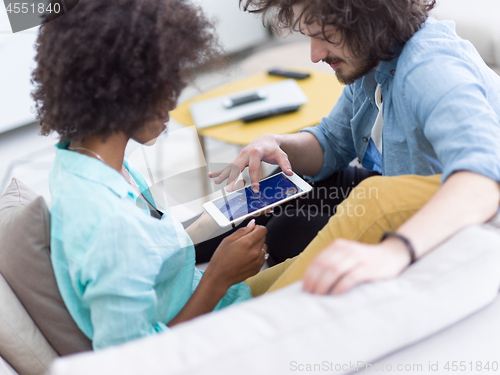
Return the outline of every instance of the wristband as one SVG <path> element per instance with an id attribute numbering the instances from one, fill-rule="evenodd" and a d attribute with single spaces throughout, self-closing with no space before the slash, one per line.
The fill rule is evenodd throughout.
<path id="1" fill-rule="evenodd" d="M 401 240 L 405 245 L 408 252 L 410 256 L 410 265 L 413 264 L 416 260 L 416 255 L 415 250 L 409 239 L 402 235 L 398 233 L 394 232 L 385 232 L 382 237 L 380 241 L 381 242 L 382 242 L 388 238 L 392 237 Z"/>

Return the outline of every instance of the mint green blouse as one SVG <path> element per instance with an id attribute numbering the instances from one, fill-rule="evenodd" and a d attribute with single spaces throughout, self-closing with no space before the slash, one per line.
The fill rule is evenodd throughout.
<path id="1" fill-rule="evenodd" d="M 195 254 L 192 242 L 180 223 L 167 211 L 161 219 L 151 217 L 149 212 L 136 203 L 138 195 L 118 172 L 96 159 L 65 149 L 68 145 L 57 144 L 56 149 L 56 158 L 50 174 L 50 189 L 52 197 L 51 216 L 51 254 L 53 267 L 62 297 L 71 315 L 79 327 L 93 342 L 94 349 L 115 345 L 167 330 L 167 324 L 185 305 L 200 281 L 202 274 L 195 266 Z M 215 309 L 252 298 L 250 289 L 244 282 L 231 287 Z M 153 201 L 143 177 L 133 166 L 125 161 L 125 166 L 147 199 Z"/>

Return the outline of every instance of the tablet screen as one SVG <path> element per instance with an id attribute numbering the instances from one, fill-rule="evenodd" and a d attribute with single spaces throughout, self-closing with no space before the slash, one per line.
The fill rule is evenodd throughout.
<path id="1" fill-rule="evenodd" d="M 228 194 L 224 197 L 213 201 L 213 203 L 224 215 L 230 221 L 231 221 L 275 203 L 301 192 L 302 190 L 282 174 L 279 174 L 260 182 L 259 193 L 254 193 L 250 186 L 242 190 Z"/>

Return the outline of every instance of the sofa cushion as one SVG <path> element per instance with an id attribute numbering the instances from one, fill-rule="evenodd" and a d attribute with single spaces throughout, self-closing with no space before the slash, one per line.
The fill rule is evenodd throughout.
<path id="1" fill-rule="evenodd" d="M 13 179 L 6 191 L 0 199 L 0 236 L 2 240 L 0 244 L 0 272 L 8 283 L 40 330 L 58 353 L 64 355 L 92 349 L 91 342 L 79 329 L 67 310 L 58 290 L 50 259 L 50 215 L 42 197 L 37 197 L 35 193 L 18 180 Z"/>
<path id="2" fill-rule="evenodd" d="M 1 356 L 0 359 L 0 374 L 3 375 L 19 375 Z"/>

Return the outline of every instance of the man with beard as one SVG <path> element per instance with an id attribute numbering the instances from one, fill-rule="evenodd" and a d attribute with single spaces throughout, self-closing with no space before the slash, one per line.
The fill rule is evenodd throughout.
<path id="1" fill-rule="evenodd" d="M 255 140 L 242 150 L 230 167 L 212 174 L 217 184 L 229 178 L 229 188 L 235 175 L 248 166 L 253 189 L 258 191 L 258 174 L 261 161 L 276 164 L 289 176 L 293 171 L 315 182 L 315 189 L 304 199 L 287 205 L 267 219 L 269 253 L 277 263 L 307 248 L 301 255 L 268 271 L 268 284 L 281 277 L 281 285 L 304 278 L 306 290 L 316 293 L 342 292 L 361 282 L 397 276 L 410 264 L 467 225 L 485 222 L 497 212 L 500 198 L 499 184 L 500 178 L 500 78 L 488 68 L 472 45 L 457 36 L 452 22 L 435 20 L 427 16 L 435 4 L 433 0 L 242 0 L 245 10 L 264 14 L 274 10 L 277 28 L 299 31 L 310 39 L 312 62 L 329 64 L 345 87 L 331 113 L 316 126 L 288 135 L 267 134 Z M 336 200 L 320 192 L 350 189 L 357 186 L 342 204 L 342 193 Z M 345 215 L 348 204 L 361 204 L 366 210 L 362 217 Z M 355 189 L 378 187 L 378 195 L 362 201 Z M 348 167 L 356 157 L 365 168 Z M 337 214 L 333 215 L 324 207 L 336 207 Z M 283 282 L 283 269 L 290 277 Z"/>

